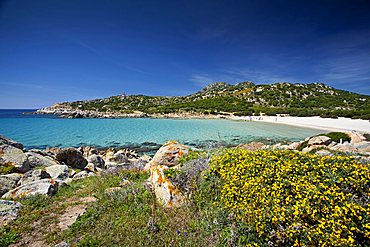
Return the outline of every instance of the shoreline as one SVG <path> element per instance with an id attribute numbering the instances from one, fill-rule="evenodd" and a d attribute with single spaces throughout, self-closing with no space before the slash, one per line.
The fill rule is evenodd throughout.
<path id="1" fill-rule="evenodd" d="M 190 113 L 178 113 L 156 114 L 146 114 L 139 112 L 130 114 L 112 113 L 105 113 L 89 111 L 71 111 L 66 109 L 60 110 L 40 109 L 33 113 L 34 114 L 56 115 L 62 118 L 103 118 L 101 119 L 109 118 L 113 119 L 128 118 L 141 118 L 164 119 L 223 119 L 241 121 L 249 121 L 281 124 L 306 128 L 317 129 L 329 131 L 357 131 L 363 133 L 370 133 L 370 121 L 366 120 L 345 118 L 322 118 L 318 116 L 308 117 L 282 116 L 245 116 L 223 115 L 220 114 L 216 115 L 194 114 Z"/>
<path id="2" fill-rule="evenodd" d="M 298 117 L 288 116 L 284 117 L 268 116 L 263 116 L 261 117 L 255 117 L 251 121 L 260 122 L 265 122 L 272 123 L 289 125 L 293 126 L 309 128 L 326 130 L 331 131 L 355 131 L 363 133 L 370 133 L 370 122 L 366 120 L 345 118 L 336 118 L 338 119 L 330 118 L 322 118 L 317 116 L 311 117 Z M 248 120 L 248 117 L 239 117 L 242 119 Z"/>

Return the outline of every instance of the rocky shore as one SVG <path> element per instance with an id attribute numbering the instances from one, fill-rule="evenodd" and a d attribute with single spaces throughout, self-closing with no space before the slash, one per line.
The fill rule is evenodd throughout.
<path id="1" fill-rule="evenodd" d="M 123 169 L 138 170 L 144 170 L 150 172 L 151 175 L 147 185 L 158 195 L 159 200 L 166 206 L 174 206 L 178 204 L 183 200 L 178 190 L 173 190 L 171 182 L 166 178 L 163 172 L 165 167 L 170 167 L 176 165 L 179 157 L 187 154 L 189 147 L 173 141 L 168 142 L 159 149 L 153 158 L 146 155 L 140 156 L 134 151 L 126 149 L 119 149 L 111 148 L 104 150 L 99 150 L 93 147 L 65 148 L 48 148 L 43 150 L 35 149 L 25 150 L 22 144 L 0 135 L 0 197 L 5 200 L 0 200 L 0 226 L 16 218 L 17 212 L 21 206 L 16 200 L 35 195 L 55 195 L 61 187 L 67 186 L 74 180 L 81 179 L 92 176 L 100 176 L 106 174 L 113 173 Z M 107 193 L 122 188 L 120 187 L 112 187 Z M 129 181 L 122 181 L 122 186 Z"/>
<path id="2" fill-rule="evenodd" d="M 139 118 L 148 117 L 148 115 L 143 113 L 134 113 L 130 114 L 114 112 L 101 112 L 97 111 L 81 110 L 77 110 L 65 108 L 57 108 L 53 106 L 54 107 L 48 107 L 40 109 L 35 112 L 31 113 L 34 114 L 45 114 L 56 115 L 62 118 Z"/>
<path id="3" fill-rule="evenodd" d="M 368 120 L 345 118 L 336 118 L 306 117 L 276 116 L 235 116 L 229 113 L 219 114 L 182 113 L 161 113 L 149 114 L 141 112 L 128 113 L 110 112 L 105 112 L 82 110 L 77 110 L 67 106 L 57 104 L 50 107 L 42 108 L 30 114 L 46 114 L 55 115 L 64 118 L 143 118 L 174 119 L 225 119 L 239 121 L 245 121 L 264 122 L 277 124 L 281 124 L 306 128 L 310 128 L 331 131 L 357 131 L 362 133 L 366 133 L 370 132 L 370 125 Z"/>
<path id="4" fill-rule="evenodd" d="M 186 119 L 212 119 L 227 118 L 227 115 L 223 115 L 219 114 L 215 115 L 210 114 L 188 113 L 167 113 L 159 114 L 161 113 L 149 114 L 137 111 L 133 113 L 107 112 L 94 111 L 90 110 L 79 110 L 68 107 L 61 105 L 57 104 L 50 107 L 46 107 L 38 110 L 31 114 L 44 115 L 42 114 L 51 115 L 56 115 L 62 118 L 163 118 Z"/>
<path id="5" fill-rule="evenodd" d="M 172 208 L 180 206 L 186 203 L 186 197 L 174 181 L 166 175 L 166 170 L 170 168 L 175 169 L 181 169 L 180 158 L 188 154 L 191 148 L 174 141 L 170 141 L 161 146 L 152 158 L 146 155 L 140 156 L 133 150 L 111 148 L 104 150 L 99 150 L 93 147 L 65 148 L 48 148 L 43 150 L 35 149 L 25 150 L 22 144 L 0 135 L 0 198 L 0 226 L 4 225 L 17 218 L 18 212 L 22 207 L 22 198 L 37 195 L 54 196 L 62 186 L 69 186 L 73 181 L 93 176 L 99 177 L 126 169 L 138 171 L 148 172 L 149 178 L 146 183 L 148 189 L 164 207 Z M 255 142 L 238 145 L 238 148 L 254 151 L 264 149 L 295 150 L 296 152 L 311 153 L 324 156 L 351 155 L 364 164 L 370 164 L 370 140 L 358 132 L 346 132 L 343 136 L 348 137 L 348 140 L 336 140 L 324 135 L 308 137 L 303 141 L 286 144 L 265 145 L 261 142 Z M 124 189 L 131 181 L 123 178 L 119 186 L 108 188 L 105 193 L 113 193 Z"/>

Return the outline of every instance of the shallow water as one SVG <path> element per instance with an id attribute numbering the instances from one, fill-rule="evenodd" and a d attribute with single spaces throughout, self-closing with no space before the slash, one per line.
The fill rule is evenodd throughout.
<path id="1" fill-rule="evenodd" d="M 25 110 L 0 110 L 0 134 L 4 135 L 24 144 L 26 148 L 31 148 L 60 147 L 90 145 L 100 147 L 123 146 L 134 146 L 138 147 L 143 146 L 157 146 L 169 140 L 176 140 L 189 145 L 202 145 L 213 142 L 221 142 L 227 145 L 232 145 L 259 140 L 267 140 L 271 142 L 284 141 L 292 141 L 301 140 L 308 136 L 324 132 L 321 130 L 268 123 L 225 120 L 221 119 L 211 120 L 189 119 L 185 120 L 165 119 L 136 118 L 126 119 L 66 119 L 45 115 L 21 115 Z"/>

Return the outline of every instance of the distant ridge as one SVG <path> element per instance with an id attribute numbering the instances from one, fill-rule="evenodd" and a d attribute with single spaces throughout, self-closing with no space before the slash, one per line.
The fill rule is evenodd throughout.
<path id="1" fill-rule="evenodd" d="M 191 95 L 167 97 L 161 96 L 129 95 L 124 95 L 112 96 L 107 98 L 83 101 L 69 102 L 59 103 L 51 107 L 45 108 L 38 112 L 43 113 L 76 111 L 85 112 L 85 111 L 101 113 L 134 114 L 143 114 L 147 115 L 158 114 L 169 114 L 173 113 L 180 114 L 225 115 L 243 116 L 264 114 L 268 115 L 287 114 L 294 116 L 348 117 L 353 118 L 370 119 L 370 96 L 359 94 L 337 89 L 321 83 L 299 84 L 301 83 L 294 84 L 286 82 L 280 83 L 258 85 L 251 82 L 243 82 L 233 85 L 223 82 L 216 82 L 208 85 L 199 91 Z"/>

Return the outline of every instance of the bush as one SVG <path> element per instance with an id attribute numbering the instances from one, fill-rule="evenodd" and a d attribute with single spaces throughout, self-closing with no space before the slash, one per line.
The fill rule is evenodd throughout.
<path id="1" fill-rule="evenodd" d="M 301 151 L 308 146 L 308 141 L 306 141 L 302 142 L 298 147 L 297 150 L 300 151 Z"/>
<path id="2" fill-rule="evenodd" d="M 349 137 L 346 133 L 340 132 L 330 132 L 332 133 L 323 134 L 319 134 L 322 136 L 326 136 L 330 138 L 334 141 L 338 143 L 339 143 L 341 139 L 343 143 L 344 142 L 350 142 L 351 140 L 350 135 Z"/>
<path id="3" fill-rule="evenodd" d="M 222 178 L 221 196 L 216 200 L 217 204 L 232 211 L 238 221 L 243 222 L 250 227 L 244 244 L 253 244 L 281 246 L 324 246 L 341 246 L 370 245 L 370 210 L 368 206 L 368 201 L 370 182 L 370 175 L 369 166 L 360 163 L 351 157 L 323 157 L 312 154 L 304 154 L 294 151 L 263 150 L 252 152 L 245 150 L 236 149 L 226 151 L 221 155 L 214 157 L 211 162 L 210 174 Z"/>
<path id="4" fill-rule="evenodd" d="M 370 141 L 370 134 L 364 134 L 364 136 L 366 139 L 366 141 Z"/>
<path id="5" fill-rule="evenodd" d="M 11 244 L 16 243 L 19 238 L 18 234 L 13 230 L 9 227 L 5 225 L 5 226 L 0 227 L 0 246 L 7 246 Z"/>
<path id="6" fill-rule="evenodd" d="M 167 169 L 171 181 L 175 186 L 180 188 L 184 192 L 188 195 L 193 190 L 197 187 L 197 183 L 199 183 L 202 178 L 201 175 L 204 170 L 208 169 L 209 165 L 209 158 L 203 157 L 187 161 L 180 169 Z"/>
<path id="7" fill-rule="evenodd" d="M 16 172 L 15 168 L 12 166 L 1 166 L 0 164 L 0 175 L 4 175 Z"/>

